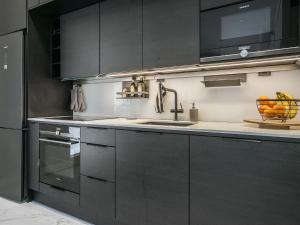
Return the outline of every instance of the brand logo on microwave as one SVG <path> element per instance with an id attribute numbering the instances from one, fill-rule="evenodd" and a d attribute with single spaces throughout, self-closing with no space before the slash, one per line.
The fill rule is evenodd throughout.
<path id="1" fill-rule="evenodd" d="M 246 5 L 241 6 L 238 8 L 242 9 L 245 9 L 250 7 L 250 5 L 248 4 Z"/>

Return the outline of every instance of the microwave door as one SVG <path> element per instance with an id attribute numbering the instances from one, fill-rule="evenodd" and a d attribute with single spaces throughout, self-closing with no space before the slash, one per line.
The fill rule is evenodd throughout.
<path id="1" fill-rule="evenodd" d="M 203 12 L 201 18 L 201 47 L 205 58 L 219 53 L 217 51 L 213 52 L 212 49 L 231 49 L 227 52 L 223 52 L 223 54 L 235 54 L 239 53 L 241 48 L 245 48 L 252 51 L 252 44 L 263 43 L 270 43 L 282 39 L 282 0 L 267 0 L 263 1 L 250 1 L 235 5 L 228 6 Z"/>

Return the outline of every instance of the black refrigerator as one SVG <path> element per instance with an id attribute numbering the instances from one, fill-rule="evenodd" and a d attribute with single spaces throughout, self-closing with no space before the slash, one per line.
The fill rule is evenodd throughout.
<path id="1" fill-rule="evenodd" d="M 26 115 L 25 92 L 24 60 L 24 35 L 22 31 L 0 36 L 0 196 L 6 198 L 16 201 L 23 201 L 25 194 L 25 169 L 24 161 L 25 151 L 24 144 L 26 135 L 25 122 Z"/>

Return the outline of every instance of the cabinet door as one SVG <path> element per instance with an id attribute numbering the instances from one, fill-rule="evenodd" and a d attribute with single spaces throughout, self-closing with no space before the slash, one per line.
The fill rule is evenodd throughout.
<path id="1" fill-rule="evenodd" d="M 269 225 L 298 224 L 300 220 L 300 216 L 299 212 L 300 208 L 300 144 L 273 142 L 264 142 L 222 138 L 206 137 L 191 137 L 191 197 L 191 225 L 210 225 L 214 224 L 221 225 Z"/>
<path id="2" fill-rule="evenodd" d="M 0 35 L 1 35 L 21 30 L 26 28 L 26 15 L 27 9 L 26 0 L 1 0 L 0 3 Z"/>
<path id="3" fill-rule="evenodd" d="M 99 3 L 67 14 L 66 14 L 61 17 L 61 78 L 82 78 L 91 76 L 95 76 L 99 74 Z"/>
<path id="4" fill-rule="evenodd" d="M 0 127 L 0 155 L 1 153 L 0 162 L 0 196 L 6 198 L 16 201 L 21 201 L 23 196 L 23 152 L 23 135 L 21 130 L 1 129 Z"/>
<path id="5" fill-rule="evenodd" d="M 100 2 L 100 68 L 102 73 L 118 72 L 123 71 L 142 70 L 142 0 L 108 0 Z"/>
<path id="6" fill-rule="evenodd" d="M 42 5 L 53 1 L 55 0 L 40 0 L 40 5 Z"/>
<path id="7" fill-rule="evenodd" d="M 188 167 L 189 141 L 188 136 L 172 134 L 155 133 L 128 131 L 117 131 L 117 135 L 116 156 L 117 160 L 116 183 L 116 214 L 117 222 L 121 224 L 132 225 L 188 225 Z"/>
<path id="8" fill-rule="evenodd" d="M 0 88 L 1 92 L 0 99 L 0 127 L 5 128 L 18 129 L 22 129 L 23 125 L 24 109 L 24 76 L 23 72 L 24 68 L 23 33 L 24 32 L 15 32 L 10 34 L 6 35 L 0 37 Z"/>
<path id="9" fill-rule="evenodd" d="M 38 0 L 28 0 L 28 4 L 27 2 L 28 6 L 28 9 L 34 8 L 34 7 L 38 6 L 40 1 Z"/>
<path id="10" fill-rule="evenodd" d="M 90 222 L 97 224 L 110 225 L 114 224 L 115 210 L 115 184 L 113 183 L 100 181 L 98 180 L 89 178 L 85 176 L 81 176 L 81 186 L 80 205 L 84 218 Z"/>
<path id="11" fill-rule="evenodd" d="M 96 178 L 113 182 L 115 181 L 115 148 L 111 147 L 94 145 L 82 143 L 81 146 L 80 168 L 81 174 L 95 178 Z"/>
<path id="12" fill-rule="evenodd" d="M 28 162 L 28 187 L 33 190 L 35 191 L 39 191 L 39 124 L 37 123 L 30 123 L 29 125 L 28 146 L 28 154 L 27 158 Z"/>
<path id="13" fill-rule="evenodd" d="M 199 0 L 163 0 L 165 1 L 157 0 L 144 0 L 143 11 L 143 64 L 144 68 L 151 68 L 173 66 L 194 64 L 198 64 L 200 60 L 199 51 Z"/>

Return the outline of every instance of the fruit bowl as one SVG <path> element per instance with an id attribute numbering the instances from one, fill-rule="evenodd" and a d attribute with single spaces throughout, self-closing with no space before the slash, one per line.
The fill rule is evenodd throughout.
<path id="1" fill-rule="evenodd" d="M 280 120 L 283 122 L 287 122 L 285 121 L 293 119 L 297 116 L 299 109 L 300 103 L 300 99 L 294 99 L 292 96 L 278 92 L 277 94 L 277 98 L 275 99 L 270 99 L 266 97 L 261 97 L 257 100 L 256 101 L 258 111 L 264 121 L 269 120 Z"/>

